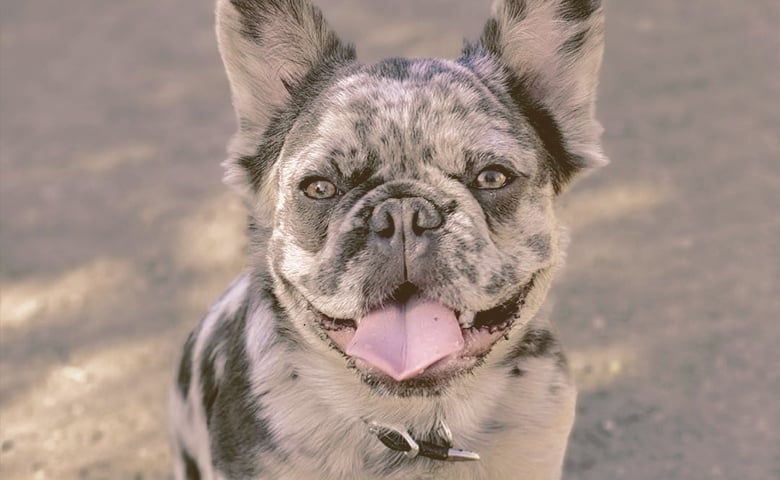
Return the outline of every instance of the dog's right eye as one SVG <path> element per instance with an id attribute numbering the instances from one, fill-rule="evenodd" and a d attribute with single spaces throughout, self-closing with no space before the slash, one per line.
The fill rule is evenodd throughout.
<path id="1" fill-rule="evenodd" d="M 333 198 L 339 193 L 338 188 L 331 182 L 322 178 L 310 178 L 301 183 L 301 191 L 309 198 L 317 200 L 324 200 Z"/>

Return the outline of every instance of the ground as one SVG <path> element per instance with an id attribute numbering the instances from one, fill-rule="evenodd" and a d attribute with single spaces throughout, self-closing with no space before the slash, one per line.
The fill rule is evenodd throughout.
<path id="1" fill-rule="evenodd" d="M 234 127 L 227 85 L 214 42 L 211 1 L 139 0 L 121 2 L 40 0 L 5 2 L 0 6 L 0 142 L 0 266 L 0 476 L 4 479 L 168 479 L 169 466 L 165 429 L 165 395 L 181 342 L 205 309 L 244 264 L 243 207 L 220 182 L 224 146 Z M 608 1 L 607 47 L 599 103 L 611 165 L 584 180 L 565 196 L 559 212 L 572 229 L 568 260 L 548 303 L 569 351 L 581 391 L 576 424 L 566 464 L 566 479 L 721 479 L 763 480 L 780 478 L 780 327 L 780 139 L 780 5 L 774 0 L 733 1 L 725 0 Z M 391 55 L 421 56 L 456 55 L 464 35 L 474 38 L 489 8 L 488 1 L 321 0 L 327 15 L 343 35 L 357 43 L 364 60 Z"/>

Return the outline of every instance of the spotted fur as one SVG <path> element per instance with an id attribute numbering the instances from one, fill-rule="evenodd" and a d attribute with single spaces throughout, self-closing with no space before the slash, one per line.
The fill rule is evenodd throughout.
<path id="1" fill-rule="evenodd" d="M 466 45 L 459 59 L 391 59 L 367 66 L 357 62 L 354 48 L 332 33 L 318 10 L 304 0 L 218 0 L 217 15 L 220 50 L 229 76 L 239 129 L 230 145 L 225 180 L 243 196 L 250 214 L 251 268 L 223 294 L 187 341 L 170 399 L 174 470 L 176 479 L 377 479 L 400 478 L 493 479 L 559 479 L 576 397 L 562 349 L 550 324 L 537 313 L 562 258 L 563 234 L 553 212 L 553 201 L 578 173 L 604 163 L 594 105 L 603 41 L 603 14 L 599 0 L 498 0 L 479 40 Z M 414 383 L 399 387 L 365 376 L 325 335 L 319 319 L 358 319 L 408 283 L 461 313 L 462 328 L 490 322 L 492 317 L 514 318 L 511 328 L 474 367 L 442 384 Z M 442 419 L 450 426 L 458 447 L 480 452 L 481 462 L 446 464 L 423 458 L 411 460 L 384 447 L 367 429 L 365 419 L 404 426 L 424 436 Z M 485 191 L 474 186 L 485 168 L 498 168 L 510 178 L 503 188 Z M 301 192 L 311 178 L 330 181 L 338 194 L 315 201 Z"/>

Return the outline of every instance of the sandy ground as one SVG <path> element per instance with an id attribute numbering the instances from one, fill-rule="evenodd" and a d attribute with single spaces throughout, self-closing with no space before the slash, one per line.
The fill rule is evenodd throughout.
<path id="1" fill-rule="evenodd" d="M 234 126 L 226 82 L 213 39 L 211 1 L 160 0 L 7 1 L 0 6 L 1 195 L 0 477 L 4 479 L 169 479 L 164 407 L 167 384 L 184 335 L 243 264 L 242 207 L 220 182 L 224 145 Z M 561 213 L 573 230 L 568 264 L 549 301 L 571 355 L 581 389 L 577 421 L 566 466 L 567 479 L 721 479 L 764 480 L 780 478 L 780 288 L 780 118 L 780 6 L 776 0 L 614 0 L 608 3 L 608 42 L 599 104 L 612 165 L 583 181 L 562 200 Z M 322 0 L 325 11 L 344 36 L 357 42 L 363 57 L 456 55 L 464 35 L 475 36 L 488 10 L 488 1 Z"/>

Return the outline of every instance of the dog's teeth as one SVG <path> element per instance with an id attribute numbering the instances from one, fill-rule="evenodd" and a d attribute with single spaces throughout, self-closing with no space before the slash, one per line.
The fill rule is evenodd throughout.
<path id="1" fill-rule="evenodd" d="M 476 313 L 475 311 L 464 310 L 460 315 L 459 319 L 459 323 L 462 328 L 469 328 L 473 326 L 473 323 Z"/>

